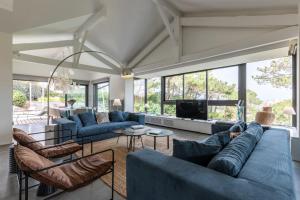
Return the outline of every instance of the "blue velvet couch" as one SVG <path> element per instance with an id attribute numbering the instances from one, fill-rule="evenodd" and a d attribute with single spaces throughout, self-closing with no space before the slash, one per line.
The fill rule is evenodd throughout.
<path id="1" fill-rule="evenodd" d="M 233 177 L 205 167 L 170 156 L 167 156 L 155 151 L 149 150 L 144 150 L 129 154 L 127 158 L 127 200 L 134 200 L 212 200 L 295 200 L 293 180 L 292 163 L 290 149 L 290 139 L 289 132 L 285 130 L 269 128 L 264 128 L 264 132 L 262 137 L 241 170 L 237 177 Z M 225 124 L 218 124 L 213 127 L 213 134 L 217 131 L 228 130 L 229 126 Z"/>
<path id="2" fill-rule="evenodd" d="M 68 118 L 64 118 L 54 119 L 53 123 L 58 125 L 59 130 L 66 130 L 64 131 L 59 131 L 58 134 L 60 138 L 59 143 L 63 142 L 70 139 L 76 140 L 79 143 L 87 143 L 91 141 L 98 141 L 115 137 L 118 136 L 112 131 L 119 129 L 127 128 L 133 125 L 145 125 L 145 116 L 142 114 L 135 113 L 121 112 L 124 120 L 120 121 L 112 121 L 111 116 L 113 112 L 109 113 L 110 122 L 107 122 L 98 124 L 92 123 L 94 124 L 84 126 L 82 122 L 78 116 L 72 116 Z M 88 119 L 87 120 L 93 121 L 96 119 Z M 91 116 L 95 117 L 94 114 Z M 72 138 L 69 136 L 72 135 Z"/>

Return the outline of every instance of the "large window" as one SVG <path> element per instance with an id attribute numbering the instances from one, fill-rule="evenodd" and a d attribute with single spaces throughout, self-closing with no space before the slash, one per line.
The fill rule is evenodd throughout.
<path id="1" fill-rule="evenodd" d="M 292 79 L 293 75 L 292 62 L 292 57 L 285 57 L 281 58 L 251 63 L 247 63 L 247 121 L 255 120 L 255 116 L 258 111 L 262 110 L 262 106 L 271 106 L 275 115 L 275 119 L 274 124 L 283 125 L 292 125 L 292 116 L 285 115 L 283 111 L 286 109 L 293 107 L 293 96 Z"/>
<path id="2" fill-rule="evenodd" d="M 193 73 L 185 74 L 184 77 L 184 99 L 206 99 L 206 72 L 196 72 L 198 73 Z"/>
<path id="3" fill-rule="evenodd" d="M 147 97 L 146 101 L 148 106 L 147 108 L 147 112 L 149 113 L 156 114 L 161 114 L 161 78 L 150 78 L 152 79 L 147 79 L 147 83 L 146 81 L 147 87 Z"/>
<path id="4" fill-rule="evenodd" d="M 165 80 L 165 100 L 173 100 L 182 99 L 183 97 L 183 76 L 181 75 L 176 75 L 178 76 L 174 76 L 166 77 Z"/>
<path id="5" fill-rule="evenodd" d="M 97 111 L 100 112 L 108 112 L 109 110 L 109 82 L 101 82 L 103 83 L 99 83 L 94 86 L 96 91 L 96 102 Z"/>
<path id="6" fill-rule="evenodd" d="M 80 85 L 76 86 L 72 86 L 72 89 L 68 92 L 67 96 L 67 100 L 74 99 L 76 100 L 76 104 L 75 102 L 74 107 L 86 107 L 87 105 L 87 85 Z"/>
<path id="7" fill-rule="evenodd" d="M 134 112 L 144 112 L 145 110 L 145 81 L 144 79 L 140 79 L 138 80 L 134 80 Z"/>

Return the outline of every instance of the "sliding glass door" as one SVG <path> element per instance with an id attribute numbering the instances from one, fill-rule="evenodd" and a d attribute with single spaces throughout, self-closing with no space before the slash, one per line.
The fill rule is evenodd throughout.
<path id="1" fill-rule="evenodd" d="M 95 103 L 94 101 L 95 107 L 96 107 L 98 112 L 108 112 L 109 110 L 109 82 L 101 82 L 103 83 L 98 83 L 94 85 L 95 93 Z"/>

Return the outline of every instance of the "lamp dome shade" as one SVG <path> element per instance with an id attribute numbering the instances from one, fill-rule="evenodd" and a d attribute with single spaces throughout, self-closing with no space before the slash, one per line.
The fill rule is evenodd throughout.
<path id="1" fill-rule="evenodd" d="M 113 104 L 113 106 L 122 106 L 121 100 L 119 99 L 114 99 Z"/>

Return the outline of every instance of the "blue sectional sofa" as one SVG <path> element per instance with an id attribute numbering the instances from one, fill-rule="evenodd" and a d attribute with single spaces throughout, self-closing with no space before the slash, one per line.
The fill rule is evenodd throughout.
<path id="1" fill-rule="evenodd" d="M 119 129 L 127 128 L 133 125 L 145 125 L 145 116 L 142 114 L 133 113 L 125 112 L 115 111 L 109 113 L 110 122 L 107 122 L 98 124 L 96 121 L 96 116 L 92 112 L 79 114 L 79 115 L 70 116 L 69 118 L 64 118 L 54 119 L 53 123 L 58 125 L 59 130 L 67 130 L 65 131 L 60 131 L 58 136 L 63 137 L 59 141 L 59 143 L 63 142 L 67 140 L 71 139 L 70 135 L 73 135 L 72 139 L 76 140 L 79 143 L 86 143 L 91 141 L 97 141 L 112 138 L 118 136 L 112 131 Z M 122 116 L 120 119 L 113 116 Z"/>
<path id="2" fill-rule="evenodd" d="M 132 200 L 197 200 L 291 200 L 295 199 L 293 180 L 292 163 L 290 149 L 290 137 L 288 131 L 282 129 L 264 128 L 264 133 L 245 163 L 236 177 L 230 176 L 208 168 L 170 156 L 167 156 L 155 151 L 150 150 L 146 150 L 130 153 L 127 158 L 127 199 Z M 231 126 L 221 124 L 213 126 L 213 131 L 218 131 L 227 130 Z"/>

